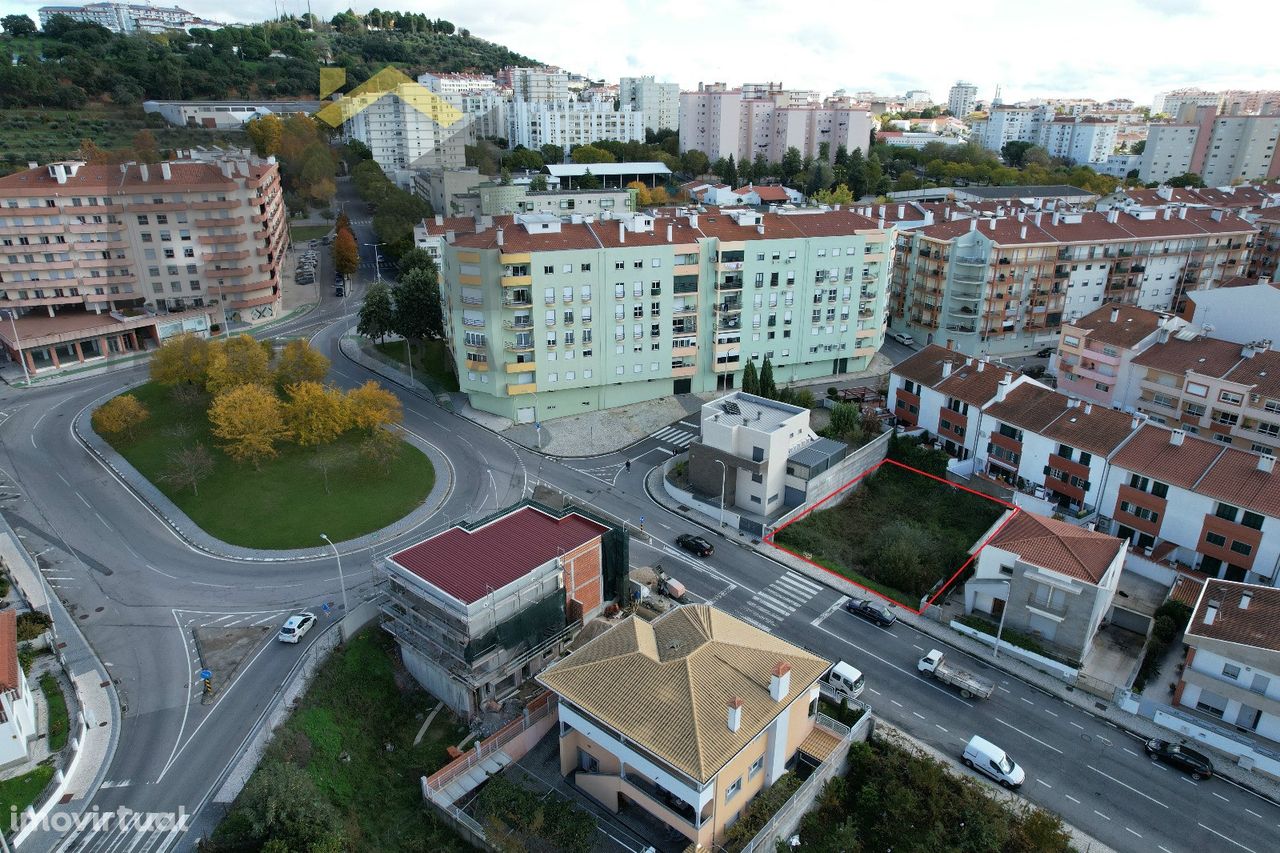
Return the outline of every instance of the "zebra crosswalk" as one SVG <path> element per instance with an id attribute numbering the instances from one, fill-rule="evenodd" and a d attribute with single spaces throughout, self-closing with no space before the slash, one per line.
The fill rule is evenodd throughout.
<path id="1" fill-rule="evenodd" d="M 822 586 L 793 572 L 788 571 L 777 578 L 769 585 L 755 594 L 746 604 L 748 620 L 765 630 L 770 630 L 778 623 L 784 620 L 824 589 Z"/>
<path id="2" fill-rule="evenodd" d="M 681 422 L 679 422 L 654 433 L 652 437 L 679 450 L 684 448 L 698 438 L 698 428 Z"/>

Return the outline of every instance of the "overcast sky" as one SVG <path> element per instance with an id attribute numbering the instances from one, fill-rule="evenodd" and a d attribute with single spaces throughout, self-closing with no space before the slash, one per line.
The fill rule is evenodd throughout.
<path id="1" fill-rule="evenodd" d="M 840 88 L 895 94 L 922 88 L 940 102 L 959 77 L 977 84 L 984 100 L 1001 84 L 1005 101 L 1041 96 L 1126 97 L 1148 104 L 1154 93 L 1178 87 L 1280 89 L 1280 54 L 1272 41 L 1280 26 L 1280 2 L 1257 0 L 923 0 L 904 3 L 784 3 L 761 0 L 560 0 L 556 3 L 388 0 L 386 7 L 420 12 L 449 20 L 475 34 L 552 65 L 615 82 L 620 75 L 650 74 L 694 89 L 699 81 L 762 82 L 782 80 L 789 87 L 827 92 Z M 272 14 L 274 0 L 249 5 L 225 0 L 182 0 L 176 4 L 214 20 L 245 21 L 248 7 L 255 15 Z M 326 18 L 350 5 L 348 0 L 312 0 L 312 11 Z M 35 14 L 38 4 L 0 0 L 0 11 Z M 306 12 L 306 0 L 283 0 L 288 12 Z M 176 0 L 160 0 L 155 5 L 174 5 Z"/>

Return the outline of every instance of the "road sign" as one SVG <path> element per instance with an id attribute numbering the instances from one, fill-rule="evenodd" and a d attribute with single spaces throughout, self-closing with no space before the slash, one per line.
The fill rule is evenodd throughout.
<path id="1" fill-rule="evenodd" d="M 327 602 L 322 605 L 322 611 L 327 614 L 330 612 L 330 606 Z"/>
<path id="2" fill-rule="evenodd" d="M 540 422 L 535 422 L 535 430 L 536 430 L 540 431 L 541 427 L 541 426 Z"/>
<path id="3" fill-rule="evenodd" d="M 212 676 L 212 672 L 207 669 L 202 669 L 200 672 L 200 679 L 210 679 Z"/>

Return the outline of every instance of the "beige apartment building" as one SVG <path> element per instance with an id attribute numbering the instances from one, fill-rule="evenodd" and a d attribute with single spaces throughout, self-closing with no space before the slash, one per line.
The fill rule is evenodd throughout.
<path id="1" fill-rule="evenodd" d="M 278 317 L 281 302 L 279 268 L 289 240 L 278 167 L 272 157 L 264 160 L 239 152 L 193 152 L 187 158 L 156 164 L 89 165 L 77 160 L 30 167 L 0 179 L 0 306 L 13 318 L 0 327 L 0 341 L 11 358 L 24 360 L 28 372 L 51 370 L 151 347 L 171 335 L 186 331 L 204 334 L 229 322 L 255 324 Z"/>
<path id="2" fill-rule="evenodd" d="M 1186 292 L 1218 286 L 1245 271 L 1257 228 L 1245 219 L 1220 209 L 1178 209 L 1089 212 L 1048 211 L 1000 207 L 992 217 L 948 219 L 899 234 L 892 292 L 890 323 L 924 343 L 938 343 L 966 354 L 1016 355 L 1057 344 L 1061 324 L 1084 315 L 1107 303 L 1123 303 L 1157 311 L 1175 310 Z"/>

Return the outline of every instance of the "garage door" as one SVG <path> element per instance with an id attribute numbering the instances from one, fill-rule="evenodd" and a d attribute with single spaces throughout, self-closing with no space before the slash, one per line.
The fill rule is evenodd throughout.
<path id="1" fill-rule="evenodd" d="M 532 407 L 517 408 L 517 413 L 516 422 L 522 424 L 531 423 L 534 421 L 535 413 L 535 409 Z"/>
<path id="2" fill-rule="evenodd" d="M 1058 623 L 1048 618 L 1035 613 L 1029 614 L 1028 626 L 1033 634 L 1038 634 L 1046 640 L 1053 641 L 1055 636 Z"/>
<path id="3" fill-rule="evenodd" d="M 1151 622 L 1150 617 L 1125 609 L 1114 607 L 1111 612 L 1109 619 L 1110 623 L 1114 626 L 1135 632 L 1145 637 Z"/>

